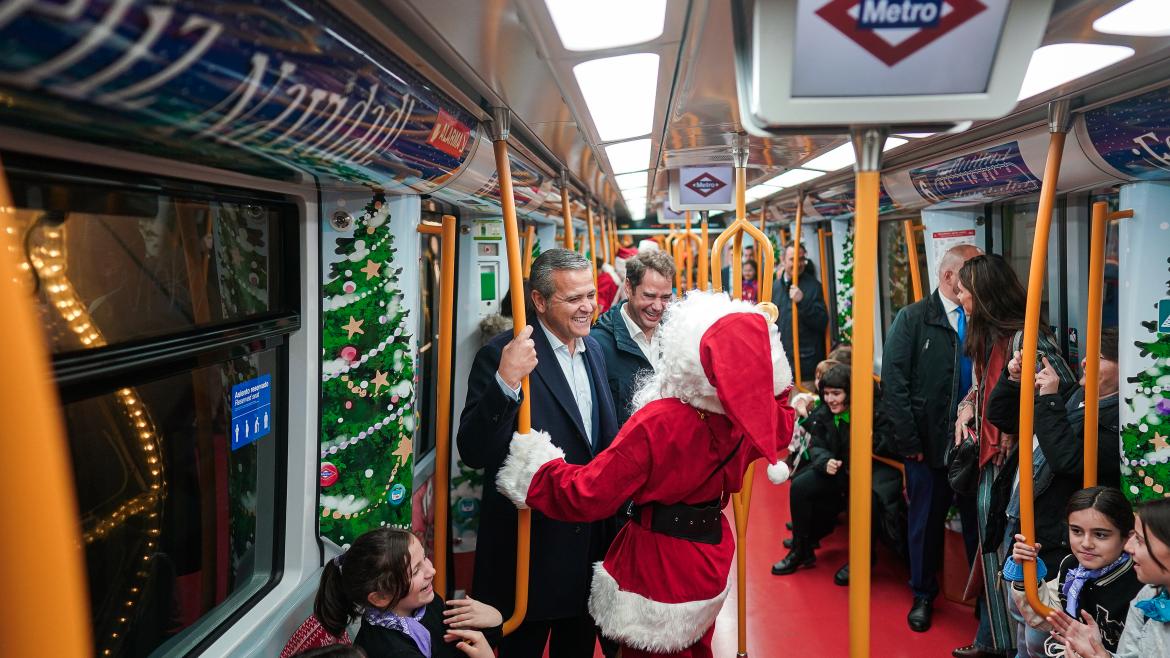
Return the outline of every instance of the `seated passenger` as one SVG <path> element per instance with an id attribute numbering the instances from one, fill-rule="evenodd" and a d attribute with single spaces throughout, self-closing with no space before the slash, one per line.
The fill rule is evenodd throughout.
<path id="1" fill-rule="evenodd" d="M 349 550 L 326 563 L 314 607 L 314 615 L 329 633 L 340 639 L 352 618 L 361 617 L 361 626 L 353 644 L 371 658 L 433 658 L 457 656 L 461 653 L 474 658 L 494 658 L 494 651 L 480 629 L 485 629 L 495 639 L 500 637 L 501 615 L 495 608 L 471 599 L 451 601 L 449 610 L 432 588 L 433 568 L 419 540 L 406 530 L 381 528 L 366 533 L 357 538 Z"/>
<path id="2" fill-rule="evenodd" d="M 1126 552 L 1130 555 L 1137 578 L 1144 585 L 1130 604 L 1123 631 L 1114 652 L 1106 649 L 1101 640 L 1102 630 L 1092 615 L 1082 609 L 1079 619 L 1074 619 L 1064 610 L 1056 610 L 1046 619 L 1053 627 L 1053 632 L 1063 637 L 1065 646 L 1083 658 L 1151 658 L 1155 656 L 1170 656 L 1170 499 L 1165 498 L 1144 503 L 1138 508 L 1134 531 L 1125 545 Z"/>
<path id="3" fill-rule="evenodd" d="M 1012 556 L 1004 563 L 1003 580 L 1013 583 L 1012 596 L 1022 621 L 1017 634 L 1018 658 L 1042 658 L 1064 654 L 1063 641 L 1051 634 L 1052 626 L 1035 613 L 1027 601 L 1023 584 L 1023 562 L 1037 561 L 1040 600 L 1050 608 L 1066 611 L 1072 618 L 1079 619 L 1083 610 L 1093 617 L 1100 631 L 1102 645 L 1109 651 L 1116 651 L 1130 602 L 1141 588 L 1131 558 L 1123 549 L 1133 531 L 1134 516 L 1129 503 L 1119 490 L 1109 487 L 1094 487 L 1074 492 L 1065 509 L 1071 553 L 1063 558 L 1057 571 L 1037 557 L 1040 546 L 1024 543 L 1024 536 L 1016 534 Z"/>
<path id="4" fill-rule="evenodd" d="M 771 568 L 774 575 L 788 575 L 801 568 L 815 565 L 815 548 L 817 543 L 832 531 L 837 515 L 845 509 L 849 482 L 850 420 L 849 394 L 851 374 L 848 366 L 838 364 L 829 368 L 820 380 L 819 391 L 822 402 L 810 415 L 805 426 L 811 436 L 808 466 L 793 476 L 790 497 L 793 535 L 792 548 L 788 555 Z M 892 525 L 887 519 L 898 516 L 901 502 L 901 475 L 897 470 L 881 462 L 874 462 L 874 529 L 887 528 Z M 835 575 L 837 584 L 848 584 L 848 564 Z M 879 436 L 882 425 L 880 418 L 875 418 L 874 426 Z"/>

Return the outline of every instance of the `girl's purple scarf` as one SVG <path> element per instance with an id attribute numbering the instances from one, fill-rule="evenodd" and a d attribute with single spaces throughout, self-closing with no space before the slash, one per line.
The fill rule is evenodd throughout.
<path id="1" fill-rule="evenodd" d="M 1130 559 L 1128 554 L 1124 552 L 1111 564 L 1096 570 L 1090 570 L 1078 565 L 1066 573 L 1065 579 L 1062 590 L 1066 598 L 1066 612 L 1075 619 L 1079 619 L 1079 597 L 1082 589 L 1087 581 L 1097 579 L 1104 576 L 1125 563 Z"/>
<path id="2" fill-rule="evenodd" d="M 414 641 L 423 655 L 429 658 L 432 654 L 430 633 L 421 622 L 426 610 L 425 606 L 419 608 L 415 613 L 408 617 L 401 617 L 390 611 L 384 611 L 373 608 L 366 608 L 363 615 L 366 622 L 372 625 L 397 631 L 406 635 Z"/>

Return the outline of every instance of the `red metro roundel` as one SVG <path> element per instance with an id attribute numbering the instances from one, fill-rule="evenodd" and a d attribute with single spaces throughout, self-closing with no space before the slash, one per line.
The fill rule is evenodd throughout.
<path id="1" fill-rule="evenodd" d="M 701 175 L 684 184 L 690 189 L 704 198 L 708 197 L 727 185 L 728 184 L 707 172 L 703 172 Z"/>
<path id="2" fill-rule="evenodd" d="M 965 23 L 988 8 L 978 0 L 833 0 L 820 8 L 815 13 L 879 60 L 892 67 Z"/>

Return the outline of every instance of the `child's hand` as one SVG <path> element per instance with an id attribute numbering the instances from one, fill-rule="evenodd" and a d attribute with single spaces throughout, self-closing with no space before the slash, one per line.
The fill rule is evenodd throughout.
<path id="1" fill-rule="evenodd" d="M 1008 378 L 1011 381 L 1019 383 L 1021 381 L 1022 363 L 1022 356 L 1021 351 L 1017 350 L 1014 353 L 1012 358 L 1007 365 Z"/>
<path id="2" fill-rule="evenodd" d="M 453 629 L 446 632 L 443 638 L 445 642 L 456 642 L 456 648 L 468 656 L 475 658 L 495 658 L 495 653 L 481 632 L 472 630 L 457 630 Z"/>
<path id="3" fill-rule="evenodd" d="M 1046 618 L 1053 628 L 1052 635 L 1068 649 L 1085 658 L 1105 658 L 1110 656 L 1103 646 L 1100 639 L 1100 630 L 1092 616 L 1086 611 L 1080 612 L 1086 623 L 1081 623 L 1074 619 L 1062 610 L 1056 610 Z"/>
<path id="4" fill-rule="evenodd" d="M 1040 395 L 1050 395 L 1059 392 L 1060 380 L 1057 373 L 1046 357 L 1042 357 L 1043 368 L 1037 373 L 1035 382 L 1037 391 Z"/>
<path id="5" fill-rule="evenodd" d="M 1013 545 L 1012 557 L 1015 562 L 1021 565 L 1026 562 L 1034 562 L 1036 558 L 1041 545 L 1039 543 L 1032 545 L 1025 543 L 1025 537 L 1021 534 L 1014 535 L 1015 541 Z"/>
<path id="6" fill-rule="evenodd" d="M 798 396 L 793 402 L 793 407 L 798 416 L 802 418 L 807 418 L 809 414 L 809 407 L 811 402 L 811 398 L 803 396 Z"/>
<path id="7" fill-rule="evenodd" d="M 842 460 L 830 459 L 826 464 L 826 473 L 830 475 L 835 475 L 839 470 L 843 463 Z"/>
<path id="8" fill-rule="evenodd" d="M 446 604 L 450 607 L 443 612 L 445 618 L 445 624 L 452 628 L 470 628 L 479 629 L 492 628 L 500 625 L 503 621 L 501 613 L 493 607 L 482 602 L 475 600 L 469 596 L 463 599 L 450 600 Z"/>

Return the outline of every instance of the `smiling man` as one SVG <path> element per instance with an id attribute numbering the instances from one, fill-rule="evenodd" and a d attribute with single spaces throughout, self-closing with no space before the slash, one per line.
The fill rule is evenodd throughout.
<path id="1" fill-rule="evenodd" d="M 674 261 L 663 251 L 648 251 L 632 258 L 625 263 L 626 277 L 623 283 L 626 300 L 603 314 L 590 334 L 597 341 L 605 360 L 609 386 L 615 405 L 619 426 L 624 425 L 631 414 L 630 404 L 640 371 L 653 370 L 656 330 L 666 308 L 672 297 L 672 284 L 675 273 Z"/>
<path id="2" fill-rule="evenodd" d="M 618 429 L 601 349 L 589 333 L 597 298 L 590 263 L 578 253 L 556 248 L 541 254 L 533 263 L 530 276 L 531 300 L 536 315 L 516 338 L 510 330 L 493 337 L 477 354 L 469 376 L 466 404 L 460 418 L 457 440 L 461 458 L 469 467 L 486 469 L 485 481 L 493 482 L 509 450 L 520 402 L 522 379 L 530 374 L 531 428 L 547 432 L 570 464 L 587 464 L 611 442 Z M 603 523 L 565 523 L 535 513 L 532 518 L 529 602 L 526 620 L 501 643 L 501 655 L 518 658 L 540 658 L 551 635 L 550 658 L 591 658 L 596 641 L 595 626 L 586 609 L 593 564 L 606 553 L 612 530 Z M 510 616 L 514 603 L 517 508 L 494 487 L 485 485 L 471 594 Z"/>

